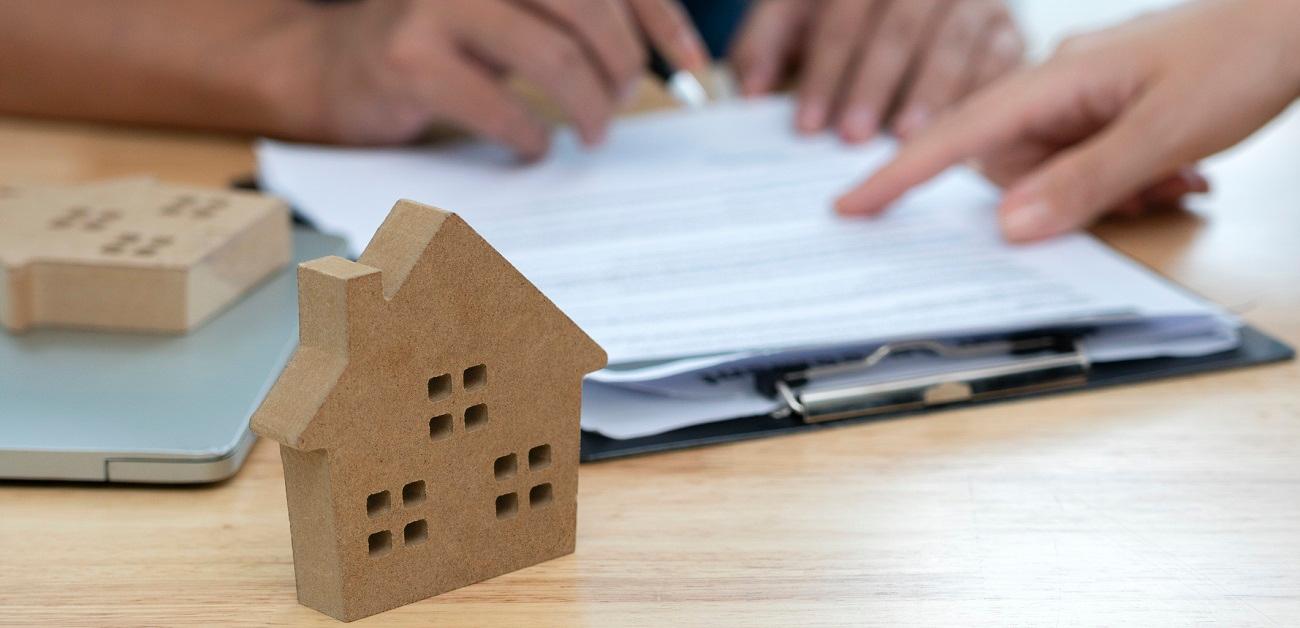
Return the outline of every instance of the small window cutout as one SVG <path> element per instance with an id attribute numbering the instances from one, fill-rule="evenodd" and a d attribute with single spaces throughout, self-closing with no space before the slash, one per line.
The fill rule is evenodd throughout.
<path id="1" fill-rule="evenodd" d="M 496 515 L 498 519 L 505 519 L 515 516 L 518 510 L 518 497 L 514 492 L 502 495 L 496 498 Z"/>
<path id="2" fill-rule="evenodd" d="M 392 536 L 390 532 L 386 530 L 378 532 L 369 535 L 368 542 L 369 555 L 372 557 L 379 557 L 389 552 L 392 547 Z"/>
<path id="3" fill-rule="evenodd" d="M 422 480 L 407 483 L 403 488 L 402 493 L 403 506 L 410 506 L 417 505 L 423 502 L 426 497 L 425 482 Z"/>
<path id="4" fill-rule="evenodd" d="M 494 465 L 494 476 L 498 481 L 510 478 L 515 475 L 517 468 L 517 456 L 512 453 L 497 458 Z"/>
<path id="5" fill-rule="evenodd" d="M 386 490 L 369 495 L 366 502 L 366 507 L 368 515 L 372 517 L 386 513 L 390 508 L 391 501 L 389 492 Z"/>
<path id="6" fill-rule="evenodd" d="M 553 497 L 553 489 L 551 483 L 544 483 L 531 488 L 529 492 L 529 504 L 531 508 L 535 508 L 544 506 L 552 501 Z"/>
<path id="7" fill-rule="evenodd" d="M 168 216 L 176 216 L 180 214 L 183 209 L 192 204 L 194 197 L 187 195 L 176 197 L 176 198 L 168 204 L 162 207 L 161 214 Z"/>
<path id="8" fill-rule="evenodd" d="M 453 419 L 451 414 L 441 414 L 430 419 L 429 424 L 429 431 L 431 440 L 441 440 L 451 436 L 453 428 Z"/>
<path id="9" fill-rule="evenodd" d="M 476 390 L 486 384 L 487 377 L 486 366 L 481 364 L 469 368 L 464 371 L 463 378 L 464 389 L 468 391 Z"/>
<path id="10" fill-rule="evenodd" d="M 430 400 L 437 401 L 445 398 L 449 396 L 452 388 L 451 374 L 444 374 L 429 379 L 428 384 L 428 395 Z"/>
<path id="11" fill-rule="evenodd" d="M 551 463 L 551 448 L 549 444 L 545 444 L 534 447 L 529 451 L 528 458 L 529 470 L 539 470 L 548 467 Z"/>
<path id="12" fill-rule="evenodd" d="M 466 430 L 476 430 L 486 425 L 489 419 L 488 414 L 488 410 L 486 404 L 477 404 L 466 409 L 464 419 Z"/>
<path id="13" fill-rule="evenodd" d="M 426 520 L 422 519 L 407 523 L 403 530 L 404 545 L 412 545 L 424 542 L 428 536 L 428 528 Z"/>

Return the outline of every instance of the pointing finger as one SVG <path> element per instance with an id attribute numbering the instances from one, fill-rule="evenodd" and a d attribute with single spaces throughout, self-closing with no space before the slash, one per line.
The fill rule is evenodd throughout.
<path id="1" fill-rule="evenodd" d="M 990 89 L 975 95 L 950 113 L 941 117 L 936 124 L 902 146 L 892 161 L 839 199 L 836 204 L 836 211 L 844 215 L 871 215 L 879 213 L 913 187 L 933 177 L 954 164 L 1013 141 L 1021 133 L 1026 117 L 1022 111 L 1046 97 L 1045 92 L 1056 88 L 1055 81 L 1032 72 L 1024 72 Z"/>

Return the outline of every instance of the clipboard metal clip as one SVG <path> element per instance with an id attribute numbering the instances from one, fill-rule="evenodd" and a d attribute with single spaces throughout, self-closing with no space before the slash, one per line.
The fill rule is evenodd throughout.
<path id="1" fill-rule="evenodd" d="M 1049 335 L 1015 339 L 984 341 L 965 344 L 926 340 L 884 344 L 863 359 L 839 364 L 808 367 L 784 373 L 772 382 L 775 394 L 784 404 L 772 416 L 779 419 L 797 415 L 806 423 L 816 423 L 1020 395 L 1036 392 L 1084 386 L 1087 382 L 1091 364 L 1074 336 Z M 903 376 L 886 380 L 869 378 L 874 369 L 892 357 L 916 353 L 927 353 L 957 364 L 968 362 L 969 366 L 937 373 Z"/>

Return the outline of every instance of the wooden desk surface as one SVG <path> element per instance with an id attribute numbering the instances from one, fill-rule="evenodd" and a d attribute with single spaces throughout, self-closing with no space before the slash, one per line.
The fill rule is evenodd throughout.
<path id="1" fill-rule="evenodd" d="M 927 625 L 1272 624 L 1295 622 L 1300 613 L 1300 365 L 1286 364 L 961 411 L 582 467 L 577 554 L 369 618 L 365 623 L 419 625 L 804 624 Z M 330 624 L 334 621 L 296 603 L 279 451 L 264 441 L 234 479 L 212 487 L 180 488 L 0 483 L 0 624 L 173 625 L 197 623 Z M 1127 253 L 1244 314 L 1248 320 L 1294 344 L 1300 344 L 1300 197 L 1294 185 L 1300 154 L 1300 118 L 1294 112 L 1264 136 L 1213 165 L 1220 191 L 1202 204 L 1211 218 L 1169 215 L 1108 223 L 1098 233 Z M 62 181 L 147 173 L 175 181 L 219 185 L 254 169 L 247 139 L 0 119 L 0 182 Z"/>

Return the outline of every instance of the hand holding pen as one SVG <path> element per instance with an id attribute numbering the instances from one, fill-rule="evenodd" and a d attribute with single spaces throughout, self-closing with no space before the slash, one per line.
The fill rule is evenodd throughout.
<path id="1" fill-rule="evenodd" d="M 676 0 L 505 0 L 443 1 L 409 0 L 402 2 L 368 2 L 346 7 L 330 7 L 323 29 L 333 52 L 322 70 L 325 109 L 318 118 L 326 133 L 341 142 L 384 143 L 414 139 L 431 123 L 451 124 L 505 145 L 524 158 L 535 158 L 547 151 L 549 132 L 533 110 L 504 84 L 513 75 L 529 83 L 555 103 L 586 145 L 600 144 L 618 107 L 634 94 L 648 64 L 648 43 L 676 69 L 698 70 L 706 66 L 707 54 L 697 32 Z"/>

